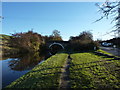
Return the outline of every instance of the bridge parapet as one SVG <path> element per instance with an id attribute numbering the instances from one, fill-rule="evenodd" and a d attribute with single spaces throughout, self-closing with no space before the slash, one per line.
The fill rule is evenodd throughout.
<path id="1" fill-rule="evenodd" d="M 50 41 L 46 43 L 46 45 L 49 49 L 52 45 L 59 45 L 63 47 L 64 49 L 69 43 L 69 41 Z"/>

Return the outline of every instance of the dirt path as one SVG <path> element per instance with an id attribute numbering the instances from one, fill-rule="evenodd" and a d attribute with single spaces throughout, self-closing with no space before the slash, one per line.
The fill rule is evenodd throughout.
<path id="1" fill-rule="evenodd" d="M 62 69 L 62 73 L 60 78 L 60 82 L 59 89 L 63 88 L 66 89 L 66 90 L 70 88 L 70 83 L 69 72 L 70 74 L 69 70 L 70 64 L 70 60 L 73 60 L 69 57 L 71 56 L 69 55 L 66 61 L 66 63 L 65 63 L 63 68 Z"/>

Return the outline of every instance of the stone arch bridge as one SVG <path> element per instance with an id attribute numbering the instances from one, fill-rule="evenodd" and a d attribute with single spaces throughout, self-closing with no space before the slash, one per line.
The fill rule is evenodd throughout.
<path id="1" fill-rule="evenodd" d="M 50 41 L 46 43 L 46 45 L 49 49 L 54 46 L 54 45 L 59 46 L 63 49 L 67 48 L 66 47 L 69 43 L 69 41 Z"/>

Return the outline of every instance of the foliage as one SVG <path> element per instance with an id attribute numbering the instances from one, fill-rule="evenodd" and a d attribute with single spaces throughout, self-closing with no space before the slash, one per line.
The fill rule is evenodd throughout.
<path id="1" fill-rule="evenodd" d="M 3 53 L 7 55 L 8 55 L 9 52 L 13 51 L 13 53 L 23 53 L 30 52 L 34 52 L 38 51 L 46 53 L 44 52 L 47 51 L 46 42 L 53 40 L 60 41 L 62 41 L 62 37 L 60 35 L 60 31 L 56 30 L 54 30 L 52 35 L 48 36 L 43 36 L 39 34 L 32 31 L 17 33 L 11 35 L 13 36 L 3 35 L 1 33 L 0 38 L 0 42 L 1 46 L 0 48 L 3 49 Z M 8 48 L 3 48 L 6 47 Z M 8 49 L 9 48 L 11 49 Z M 12 49 L 13 48 L 15 49 Z"/>
<path id="2" fill-rule="evenodd" d="M 39 47 L 39 50 L 40 54 L 44 55 L 44 54 L 48 53 L 46 52 L 49 51 L 49 49 L 46 45 L 46 43 L 42 43 Z"/>
<path id="3" fill-rule="evenodd" d="M 79 41 L 83 41 L 83 43 L 89 41 L 89 42 L 93 40 L 92 39 L 93 37 L 91 32 L 89 31 L 85 31 L 81 32 L 79 36 L 74 37 L 70 37 L 70 41 L 74 41 L 75 40 Z M 86 40 L 88 41 L 85 41 Z"/>
<path id="4" fill-rule="evenodd" d="M 18 79 L 10 84 L 11 85 L 9 85 L 5 88 L 57 88 L 59 86 L 59 82 L 60 78 L 61 70 L 62 69 L 64 64 L 66 60 L 68 55 L 63 53 L 59 54 L 57 54 L 49 58 L 45 61 L 39 65 L 38 65 L 29 72 Z"/>
<path id="5" fill-rule="evenodd" d="M 42 36 L 45 42 L 52 41 L 63 41 L 61 36 L 60 35 L 60 31 L 56 30 L 53 30 L 52 34 L 50 36 L 44 35 L 46 36 Z"/>
<path id="6" fill-rule="evenodd" d="M 34 31 L 27 31 L 29 32 L 21 33 L 23 32 L 19 33 L 12 34 L 13 37 L 11 38 L 10 43 L 11 47 L 19 48 L 21 51 L 25 51 L 29 52 L 38 51 L 39 50 L 39 46 L 43 43 L 44 43 L 44 42 L 41 35 L 33 32 Z"/>
<path id="7" fill-rule="evenodd" d="M 71 44 L 71 48 L 75 51 L 83 51 L 90 50 L 94 50 L 94 47 L 97 47 L 97 43 L 93 41 L 92 37 L 93 39 L 93 37 L 91 32 L 89 31 L 83 31 L 83 32 L 79 34 L 81 35 L 74 37 L 70 37 L 70 40 L 69 40 Z"/>
<path id="8" fill-rule="evenodd" d="M 71 58 L 72 58 L 70 66 L 70 74 L 71 82 L 70 80 L 71 86 L 71 88 L 87 88 L 96 89 L 107 88 L 111 89 L 116 88 L 120 88 L 120 83 L 119 85 L 120 80 L 119 76 L 120 72 L 119 71 L 120 67 L 120 63 L 119 60 L 114 60 L 113 58 L 109 58 L 102 56 L 95 55 L 94 53 L 73 53 L 75 54 L 71 54 Z"/>

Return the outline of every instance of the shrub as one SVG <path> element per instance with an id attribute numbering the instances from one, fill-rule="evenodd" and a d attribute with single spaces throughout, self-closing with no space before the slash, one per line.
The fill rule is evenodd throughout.
<path id="1" fill-rule="evenodd" d="M 71 45 L 70 46 L 73 51 L 86 51 L 93 50 L 96 49 L 93 47 L 96 47 L 97 50 L 98 49 L 98 45 L 97 42 L 93 41 L 92 37 L 93 37 L 91 33 L 88 31 L 89 32 L 85 31 L 82 31 L 84 32 L 80 33 L 80 35 L 75 37 L 71 37 L 70 39 L 70 43 Z"/>

